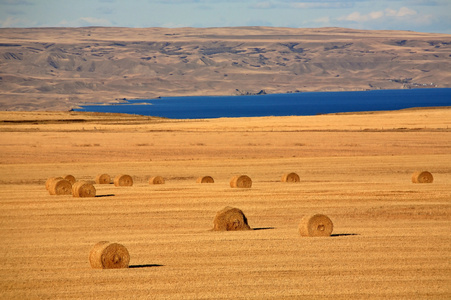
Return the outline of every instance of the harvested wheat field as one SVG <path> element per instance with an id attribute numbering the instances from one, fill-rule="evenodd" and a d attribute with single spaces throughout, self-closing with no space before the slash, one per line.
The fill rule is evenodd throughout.
<path id="1" fill-rule="evenodd" d="M 323 115 L 303 117 L 277 117 L 195 120 L 173 120 L 126 115 L 56 112 L 0 112 L 0 248 L 0 298 L 5 299 L 364 299 L 450 299 L 451 292 L 451 108 L 371 113 Z M 129 264 L 129 268 L 107 269 L 91 268 L 90 251 L 100 240 L 123 245 L 130 257 L 112 256 L 113 263 L 123 259 Z M 70 195 L 50 195 L 46 188 L 46 179 L 71 174 L 78 180 L 93 183 L 96 197 L 74 197 Z M 245 215 L 251 230 L 235 231 L 212 231 L 215 215 L 225 207 L 239 208 Z M 323 214 L 333 222 L 332 236 L 313 237 L 299 235 L 299 225 L 302 217 Z M 96 184 L 93 179 L 102 172 L 114 177 L 125 173 L 132 177 L 133 185 Z M 245 174 L 252 178 L 252 188 L 242 189 L 230 188 L 230 178 L 238 174 Z M 433 184 L 412 184 L 412 173 L 424 169 L 433 174 Z M 281 175 L 293 171 L 301 178 L 297 184 L 281 183 Z M 195 184 L 200 173 L 214 177 L 214 184 Z M 148 179 L 156 174 L 166 179 L 165 185 L 149 185 Z"/>

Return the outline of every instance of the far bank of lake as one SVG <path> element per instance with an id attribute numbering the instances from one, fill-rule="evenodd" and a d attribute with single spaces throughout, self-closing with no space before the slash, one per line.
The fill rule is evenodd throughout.
<path id="1" fill-rule="evenodd" d="M 342 92 L 308 92 L 288 94 L 276 94 L 241 96 L 204 96 L 170 97 L 142 100 L 129 100 L 123 103 L 108 105 L 87 105 L 75 111 L 105 112 L 135 114 L 162 117 L 177 119 L 195 119 L 229 117 L 251 117 L 272 116 L 313 115 L 331 113 L 391 110 L 419 107 L 451 106 L 451 88 L 425 88 L 423 89 L 380 90 Z"/>

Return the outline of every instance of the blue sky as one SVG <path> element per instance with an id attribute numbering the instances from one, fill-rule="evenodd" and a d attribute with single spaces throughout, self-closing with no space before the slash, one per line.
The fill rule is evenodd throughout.
<path id="1" fill-rule="evenodd" d="M 308 28 L 333 26 L 360 29 L 375 29 L 408 30 L 451 34 L 451 0 L 302 0 L 162 0 L 0 0 L 0 27 L 60 27 L 107 26 L 132 27 L 213 27 L 236 26 L 263 26 Z"/>

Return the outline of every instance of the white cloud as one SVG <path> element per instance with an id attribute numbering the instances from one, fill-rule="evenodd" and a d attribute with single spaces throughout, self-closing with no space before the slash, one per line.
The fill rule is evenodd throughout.
<path id="1" fill-rule="evenodd" d="M 0 27 L 4 28 L 7 27 L 13 27 L 15 23 L 16 24 L 17 24 L 19 19 L 11 17 L 7 17 L 6 19 L 1 21 L 0 26 Z"/>
<path id="2" fill-rule="evenodd" d="M 390 9 L 386 9 L 386 15 L 389 16 L 396 17 L 400 17 L 416 15 L 418 13 L 414 10 L 410 9 L 406 7 L 401 7 L 398 11 Z"/>
<path id="3" fill-rule="evenodd" d="M 337 18 L 340 21 L 345 21 L 356 22 L 360 23 L 375 20 L 379 20 L 387 18 L 400 18 L 413 16 L 418 14 L 415 10 L 407 8 L 408 7 L 403 7 L 398 10 L 389 9 L 389 8 L 384 11 L 374 11 L 367 14 L 362 14 L 359 12 L 352 12 L 351 14 Z"/>
<path id="4" fill-rule="evenodd" d="M 340 21 L 344 21 L 361 22 L 366 21 L 366 18 L 359 13 L 361 12 L 352 12 L 352 13 L 346 16 L 340 17 L 337 19 Z"/>
<path id="5" fill-rule="evenodd" d="M 383 17 L 384 16 L 384 12 L 380 11 L 372 11 L 374 12 L 370 12 L 368 15 L 369 18 L 375 20 L 375 19 L 379 19 Z"/>
<path id="6" fill-rule="evenodd" d="M 343 16 L 331 19 L 330 23 L 335 26 L 364 29 L 386 29 L 409 30 L 424 32 L 436 32 L 449 33 L 450 23 L 449 16 L 442 16 L 424 11 L 419 11 L 406 7 L 403 7 L 395 9 L 389 8 L 363 13 L 356 11 Z"/>
<path id="7" fill-rule="evenodd" d="M 36 25 L 36 23 L 29 20 L 25 18 L 18 18 L 10 16 L 5 19 L 0 19 L 0 28 L 4 28 L 21 27 L 35 27 Z"/>
<path id="8" fill-rule="evenodd" d="M 326 16 L 325 17 L 321 17 L 314 20 L 313 22 L 318 23 L 325 25 L 330 24 L 330 17 Z"/>
<path id="9" fill-rule="evenodd" d="M 367 21 L 379 19 L 384 17 L 384 12 L 380 11 L 375 11 L 367 14 L 362 14 L 359 12 L 354 12 L 346 16 L 337 18 L 339 21 L 343 21 L 358 22 L 358 23 L 363 22 L 367 22 Z"/>
<path id="10" fill-rule="evenodd" d="M 79 19 L 82 23 L 86 23 L 88 27 L 89 26 L 95 25 L 98 26 L 110 26 L 111 24 L 111 22 L 109 20 L 97 18 L 91 17 L 82 17 Z"/>

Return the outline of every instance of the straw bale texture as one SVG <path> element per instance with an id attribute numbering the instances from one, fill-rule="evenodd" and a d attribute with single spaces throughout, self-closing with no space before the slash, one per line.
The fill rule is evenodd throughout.
<path id="1" fill-rule="evenodd" d="M 251 188 L 252 186 L 252 181 L 250 177 L 246 175 L 237 175 L 233 177 L 230 182 L 230 186 L 233 188 Z"/>
<path id="2" fill-rule="evenodd" d="M 106 174 L 98 174 L 95 179 L 95 183 L 98 184 L 110 184 L 111 180 L 111 179 L 110 175 Z"/>
<path id="3" fill-rule="evenodd" d="M 65 175 L 63 178 L 69 181 L 72 185 L 76 182 L 76 178 L 72 175 L 68 174 L 70 175 Z"/>
<path id="4" fill-rule="evenodd" d="M 101 241 L 93 246 L 90 252 L 89 259 L 90 264 L 92 268 L 99 269 L 109 269 L 128 268 L 130 259 L 129 251 L 123 245 L 115 243 L 110 243 L 107 241 Z"/>
<path id="5" fill-rule="evenodd" d="M 333 224 L 329 217 L 325 215 L 321 214 L 316 214 L 312 215 L 304 216 L 301 220 L 299 226 L 299 231 L 301 236 L 315 237 L 326 236 L 330 236 L 333 230 Z"/>
<path id="6" fill-rule="evenodd" d="M 213 177 L 209 176 L 202 176 L 198 178 L 197 177 L 196 183 L 214 183 L 214 181 Z"/>
<path id="7" fill-rule="evenodd" d="M 251 229 L 249 225 L 246 217 L 240 209 L 236 208 L 229 207 L 225 207 L 225 208 L 217 212 L 214 221 L 214 226 L 213 231 L 230 231 L 247 230 Z"/>
<path id="8" fill-rule="evenodd" d="M 149 179 L 149 184 L 164 184 L 165 182 L 164 178 L 161 176 L 154 176 Z"/>
<path id="9" fill-rule="evenodd" d="M 64 179 L 56 179 L 52 181 L 49 188 L 49 193 L 52 195 L 71 195 L 72 193 L 72 186 L 70 182 Z"/>
<path id="10" fill-rule="evenodd" d="M 90 183 L 83 181 L 77 181 L 72 187 L 72 193 L 74 197 L 95 197 L 96 195 L 96 190 L 94 186 Z"/>
<path id="11" fill-rule="evenodd" d="M 284 182 L 300 182 L 300 178 L 298 174 L 294 173 L 288 173 L 283 175 L 281 181 Z"/>
<path id="12" fill-rule="evenodd" d="M 131 176 L 129 175 L 124 175 L 120 174 L 122 175 L 117 175 L 114 180 L 114 185 L 117 186 L 133 186 L 133 180 Z"/>
<path id="13" fill-rule="evenodd" d="M 433 181 L 433 176 L 430 172 L 426 171 L 416 171 L 418 172 L 414 172 L 412 176 L 412 182 L 415 183 L 432 183 Z"/>
<path id="14" fill-rule="evenodd" d="M 47 190 L 49 190 L 51 185 L 52 185 L 53 181 L 59 179 L 64 179 L 61 177 L 51 177 L 47 179 L 45 185 Z"/>

